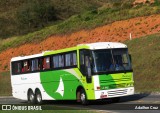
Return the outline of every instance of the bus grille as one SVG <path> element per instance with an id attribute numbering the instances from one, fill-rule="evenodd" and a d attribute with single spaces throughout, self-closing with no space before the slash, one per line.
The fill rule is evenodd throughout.
<path id="1" fill-rule="evenodd" d="M 121 96 L 127 94 L 127 89 L 123 89 L 125 90 L 120 90 L 108 91 L 108 96 Z"/>
<path id="2" fill-rule="evenodd" d="M 105 80 L 101 80 L 100 83 L 102 83 L 103 85 L 103 83 L 116 82 L 129 81 L 132 79 L 130 78 L 124 78 L 120 79 L 113 79 Z"/>

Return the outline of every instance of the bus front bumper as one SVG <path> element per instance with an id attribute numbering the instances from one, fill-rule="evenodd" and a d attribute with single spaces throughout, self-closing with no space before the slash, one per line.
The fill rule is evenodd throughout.
<path id="1" fill-rule="evenodd" d="M 132 95 L 134 94 L 134 87 L 129 87 L 127 88 L 120 88 L 108 90 L 95 90 L 95 99 L 99 99 L 110 98 L 118 97 Z"/>

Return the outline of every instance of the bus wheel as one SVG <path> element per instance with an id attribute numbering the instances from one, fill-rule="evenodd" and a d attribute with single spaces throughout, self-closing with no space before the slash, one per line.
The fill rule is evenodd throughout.
<path id="1" fill-rule="evenodd" d="M 80 94 L 80 98 L 82 106 L 83 105 L 87 105 L 88 103 L 87 97 L 85 92 L 84 89 L 81 89 Z"/>
<path id="2" fill-rule="evenodd" d="M 33 104 L 35 104 L 35 96 L 32 90 L 29 90 L 28 95 L 28 103 Z"/>
<path id="3" fill-rule="evenodd" d="M 35 94 L 36 103 L 38 104 L 42 104 L 42 96 L 40 91 L 38 89 Z"/>
<path id="4" fill-rule="evenodd" d="M 112 98 L 112 102 L 114 103 L 118 103 L 120 101 L 120 97 L 114 97 L 116 98 Z"/>

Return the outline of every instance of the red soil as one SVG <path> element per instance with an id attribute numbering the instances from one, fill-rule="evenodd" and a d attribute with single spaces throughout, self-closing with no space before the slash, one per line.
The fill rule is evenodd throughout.
<path id="1" fill-rule="evenodd" d="M 101 26 L 103 27 L 98 27 L 92 30 L 82 30 L 71 34 L 67 34 L 62 36 L 53 36 L 49 37 L 45 40 L 38 44 L 26 44 L 19 47 L 13 48 L 11 48 L 0 53 L 0 71 L 5 71 L 9 70 L 10 63 L 10 59 L 13 57 L 14 57 L 22 55 L 29 55 L 33 54 L 40 53 L 43 51 L 49 50 L 53 50 L 60 49 L 77 45 L 77 44 L 94 42 L 111 41 L 122 42 L 126 40 L 129 40 L 129 34 L 132 33 L 132 38 L 137 38 L 151 34 L 157 33 L 160 32 L 160 15 L 150 15 L 152 16 L 139 17 L 127 20 L 113 22 L 112 24 Z"/>

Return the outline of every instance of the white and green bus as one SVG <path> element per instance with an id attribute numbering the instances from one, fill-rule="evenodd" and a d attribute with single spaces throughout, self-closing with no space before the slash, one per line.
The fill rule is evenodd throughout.
<path id="1" fill-rule="evenodd" d="M 16 57 L 11 59 L 11 79 L 12 91 L 13 97 L 24 100 L 28 100 L 29 103 L 41 104 L 43 100 L 77 100 L 77 102 L 81 102 L 83 104 L 87 104 L 89 100 L 93 100 L 106 99 L 110 98 L 115 101 L 118 101 L 120 97 L 134 94 L 134 89 L 133 72 L 131 64 L 131 59 L 126 45 L 121 43 L 113 42 L 97 42 L 99 43 L 81 44 L 74 47 L 59 50 L 42 52 L 42 53 L 29 56 L 22 56 Z"/>

